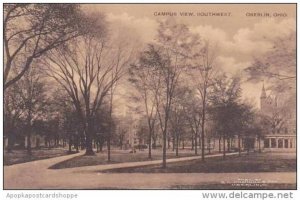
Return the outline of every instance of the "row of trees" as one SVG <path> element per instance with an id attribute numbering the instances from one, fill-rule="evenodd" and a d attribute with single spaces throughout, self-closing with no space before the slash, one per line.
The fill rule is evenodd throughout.
<path id="1" fill-rule="evenodd" d="M 223 138 L 225 149 L 225 139 L 230 139 L 237 134 L 240 140 L 241 135 L 248 135 L 252 132 L 256 134 L 260 131 L 258 126 L 254 128 L 254 118 L 255 112 L 251 106 L 241 101 L 241 80 L 237 77 L 228 78 L 221 72 L 221 68 L 215 64 L 215 59 L 217 55 L 217 48 L 208 41 L 201 40 L 199 36 L 191 33 L 186 25 L 178 24 L 172 20 L 168 20 L 160 23 L 157 36 L 155 42 L 148 44 L 148 46 L 140 55 L 136 64 L 133 64 L 130 70 L 130 80 L 135 86 L 138 91 L 138 99 L 142 100 L 144 109 L 148 124 L 149 158 L 151 158 L 151 140 L 154 128 L 157 120 L 161 130 L 163 145 L 163 167 L 166 167 L 166 154 L 168 133 L 173 139 L 173 143 L 176 147 L 176 155 L 178 155 L 179 136 L 183 139 L 180 135 L 186 132 L 193 133 L 191 137 L 195 148 L 195 154 L 198 154 L 197 145 L 201 147 L 202 160 L 205 160 L 205 138 L 209 137 L 207 129 Z"/>
<path id="2" fill-rule="evenodd" d="M 216 136 L 223 141 L 223 150 L 225 158 L 225 143 L 229 143 L 234 137 L 238 138 L 240 151 L 240 140 L 245 137 L 262 136 L 266 126 L 270 126 L 271 121 L 258 114 L 250 103 L 245 102 L 241 96 L 241 77 L 237 76 L 228 77 L 217 64 L 218 46 L 212 42 L 202 39 L 200 35 L 192 33 L 187 25 L 177 23 L 173 18 L 160 22 L 156 37 L 142 49 L 137 49 L 127 35 L 111 30 L 105 16 L 98 13 L 86 14 L 76 4 L 4 4 L 4 48 L 5 62 L 4 75 L 5 133 L 8 138 L 8 149 L 11 150 L 19 134 L 27 136 L 27 151 L 31 155 L 31 136 L 33 132 L 44 135 L 47 141 L 53 140 L 56 146 L 61 138 L 64 145 L 69 144 L 69 151 L 74 144 L 76 150 L 86 148 L 86 155 L 94 155 L 93 142 L 100 151 L 106 141 L 109 161 L 111 157 L 110 152 L 112 142 L 122 147 L 124 142 L 125 135 L 129 133 L 128 120 L 114 116 L 114 98 L 119 97 L 118 91 L 128 79 L 134 88 L 133 97 L 126 100 L 129 108 L 133 104 L 137 104 L 140 121 L 138 135 L 142 138 L 146 137 L 148 145 L 148 158 L 152 156 L 152 148 L 156 143 L 158 138 L 162 138 L 163 167 L 166 167 L 167 149 L 171 139 L 177 156 L 180 141 L 190 140 L 196 155 L 200 147 L 203 162 L 205 159 L 206 141 Z M 271 74 L 269 61 L 280 54 L 279 41 L 275 50 L 268 54 L 267 61 L 257 58 L 247 70 L 252 79 L 261 76 L 284 79 L 284 81 L 293 80 L 293 62 L 286 73 L 280 72 Z M 294 52 L 290 49 L 289 54 L 285 59 L 290 59 Z"/>
<path id="3" fill-rule="evenodd" d="M 36 124 L 43 125 L 48 136 L 52 132 L 49 128 L 51 121 L 55 120 L 57 124 L 53 134 L 58 134 L 59 128 L 64 131 L 63 137 L 69 136 L 69 144 L 81 143 L 85 142 L 86 154 L 93 154 L 92 145 L 92 140 L 97 138 L 97 143 L 104 143 L 98 142 L 99 138 L 110 140 L 110 134 L 113 130 L 112 109 L 113 95 L 117 82 L 126 71 L 125 67 L 131 59 L 133 51 L 126 42 L 119 38 L 119 34 L 107 33 L 107 24 L 103 15 L 99 14 L 93 15 L 88 15 L 82 12 L 79 5 L 73 4 L 4 4 L 4 30 L 5 64 L 4 75 L 5 103 L 5 129 L 8 136 L 9 150 L 14 142 L 14 136 L 19 132 L 26 132 L 28 153 L 31 154 L 31 135 Z M 95 132 L 101 129 L 102 136 L 95 136 Z M 41 133 L 41 129 L 35 128 Z"/>
<path id="4" fill-rule="evenodd" d="M 239 153 L 241 149 L 241 138 L 262 138 L 264 134 L 269 133 L 268 127 L 272 127 L 279 122 L 283 126 L 287 116 L 283 112 L 294 108 L 290 104 L 289 109 L 281 105 L 277 105 L 275 117 L 265 115 L 254 109 L 254 105 L 241 98 L 241 89 L 242 77 L 236 76 L 227 77 L 222 71 L 222 66 L 217 66 L 216 59 L 218 52 L 218 46 L 206 40 L 202 40 L 199 35 L 191 33 L 186 25 L 177 23 L 171 19 L 160 23 L 157 36 L 140 54 L 137 62 L 130 67 L 130 80 L 135 86 L 138 91 L 138 99 L 142 101 L 148 124 L 149 158 L 151 158 L 151 140 L 156 121 L 161 130 L 163 145 L 163 167 L 166 167 L 166 152 L 168 136 L 173 138 L 173 146 L 176 146 L 178 156 L 179 135 L 188 132 L 194 134 L 190 138 L 195 147 L 195 154 L 197 154 L 197 145 L 201 147 L 202 160 L 205 160 L 205 141 L 211 137 L 218 137 L 223 139 L 223 150 L 225 158 L 225 141 L 227 140 L 229 148 L 230 139 L 238 137 Z M 295 49 L 292 43 L 295 39 L 293 34 L 274 42 L 274 48 L 261 58 L 256 58 L 251 66 L 245 71 L 249 77 L 249 81 L 262 78 L 269 79 L 278 92 L 287 94 L 290 98 L 287 102 L 294 100 L 293 89 L 295 77 Z M 249 150 L 251 144 L 248 139 L 245 144 Z M 279 66 L 279 59 L 281 65 L 289 65 L 284 69 Z M 282 49 L 282 41 L 291 41 L 284 44 Z M 289 82 L 278 82 L 278 80 L 284 80 Z M 286 90 L 282 89 L 287 86 L 291 87 Z M 278 90 L 281 85 L 281 91 Z"/>

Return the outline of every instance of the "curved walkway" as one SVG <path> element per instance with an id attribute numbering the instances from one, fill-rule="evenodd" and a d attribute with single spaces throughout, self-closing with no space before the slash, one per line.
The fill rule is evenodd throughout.
<path id="1" fill-rule="evenodd" d="M 4 167 L 4 189 L 104 189 L 111 188 L 115 189 L 119 188 L 124 189 L 163 189 L 170 188 L 177 185 L 195 185 L 212 183 L 225 183 L 229 184 L 234 183 L 240 179 L 257 179 L 271 183 L 281 183 L 292 184 L 296 183 L 296 173 L 292 172 L 248 173 L 191 173 L 187 174 L 181 173 L 157 173 L 153 174 L 133 173 L 102 173 L 96 172 L 102 170 L 129 167 L 143 166 L 157 164 L 161 163 L 161 160 L 121 163 L 82 167 L 61 169 L 53 170 L 48 168 L 56 163 L 81 155 L 83 155 L 83 153 L 76 154 L 36 161 Z M 188 157 L 168 159 L 167 163 L 191 160 L 202 158 L 199 156 L 194 156 L 192 157 Z M 212 157 L 223 156 L 220 154 L 208 155 L 205 157 Z"/>

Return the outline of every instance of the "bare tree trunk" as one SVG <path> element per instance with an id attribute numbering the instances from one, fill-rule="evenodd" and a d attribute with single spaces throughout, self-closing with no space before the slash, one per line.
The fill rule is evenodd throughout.
<path id="1" fill-rule="evenodd" d="M 163 132 L 163 159 L 162 168 L 166 168 L 166 138 L 167 140 L 166 135 L 167 128 L 165 125 L 165 128 Z"/>
<path id="2" fill-rule="evenodd" d="M 148 158 L 151 159 L 152 157 L 151 153 L 152 145 L 151 147 L 152 143 L 152 130 L 149 129 L 149 133 L 148 144 Z"/>
<path id="3" fill-rule="evenodd" d="M 199 133 L 199 139 L 198 144 L 199 142 L 199 149 L 201 153 L 202 145 L 202 136 L 200 135 L 203 135 Z"/>
<path id="4" fill-rule="evenodd" d="M 226 141 L 225 134 L 223 134 L 223 159 L 225 159 L 226 155 L 226 147 L 225 147 L 226 145 Z"/>
<path id="5" fill-rule="evenodd" d="M 195 144 L 195 155 L 198 155 L 198 148 L 197 145 L 198 147 L 197 140 L 198 139 L 197 136 L 198 136 L 196 131 L 195 134 L 195 142 L 194 140 Z"/>
<path id="6" fill-rule="evenodd" d="M 14 137 L 12 132 L 8 134 L 7 141 L 8 146 L 7 147 L 7 152 L 10 153 L 12 152 L 12 149 L 14 145 Z"/>
<path id="7" fill-rule="evenodd" d="M 31 156 L 32 155 L 31 144 L 31 117 L 32 119 L 31 112 L 31 106 L 28 110 L 27 123 L 27 154 Z"/>
<path id="8" fill-rule="evenodd" d="M 85 155 L 95 155 L 94 151 L 93 150 L 92 131 L 93 133 L 92 129 L 93 131 L 91 119 L 89 118 L 87 123 L 86 126 L 86 140 L 85 142 L 86 146 L 85 144 L 86 150 Z M 83 139 L 82 137 L 82 143 L 83 141 L 84 137 Z"/>
<path id="9" fill-rule="evenodd" d="M 212 139 L 208 138 L 208 148 L 209 152 L 207 153 L 211 154 L 211 147 L 210 149 L 211 145 L 210 144 L 211 140 Z"/>
<path id="10" fill-rule="evenodd" d="M 202 161 L 206 160 L 205 159 L 205 141 L 204 139 L 205 135 L 204 130 L 205 132 L 205 122 L 206 118 L 205 120 L 206 108 L 206 86 L 204 86 L 205 88 L 203 93 L 202 108 L 202 115 L 201 132 L 201 151 Z"/>
<path id="11" fill-rule="evenodd" d="M 77 154 L 79 151 L 79 139 L 80 141 L 79 136 L 80 135 L 76 135 L 75 140 L 75 144 L 74 145 L 76 149 Z"/>
<path id="12" fill-rule="evenodd" d="M 69 145 L 68 143 L 69 153 L 73 152 L 72 151 L 71 147 L 72 145 L 72 143 L 71 134 L 69 137 Z"/>
<path id="13" fill-rule="evenodd" d="M 172 144 L 172 151 L 175 151 L 175 143 L 176 145 L 175 140 L 175 136 L 173 134 L 172 141 L 173 139 Z"/>
<path id="14" fill-rule="evenodd" d="M 221 142 L 222 138 L 223 137 L 219 136 L 219 153 L 221 153 Z"/>
<path id="15" fill-rule="evenodd" d="M 192 140 L 191 138 L 192 145 L 191 150 L 194 150 L 194 136 L 192 134 Z"/>
<path id="16" fill-rule="evenodd" d="M 104 151 L 103 150 L 103 141 L 100 141 L 99 144 L 100 152 Z"/>
<path id="17" fill-rule="evenodd" d="M 79 142 L 80 144 L 80 149 L 83 150 L 86 148 L 86 150 L 88 145 L 89 147 L 89 144 L 87 144 L 88 139 L 87 138 L 90 137 L 86 135 L 89 134 L 86 130 L 85 132 L 86 136 L 86 139 L 84 138 L 84 134 L 81 134 Z"/>
<path id="18" fill-rule="evenodd" d="M 111 145 L 110 140 L 110 136 L 108 136 L 107 143 L 107 151 L 108 149 L 107 155 L 107 159 L 109 163 L 111 160 L 111 148 L 110 150 Z"/>
<path id="19" fill-rule="evenodd" d="M 179 141 L 179 136 L 180 135 L 176 134 L 176 157 L 178 157 Z"/>
<path id="20" fill-rule="evenodd" d="M 230 138 L 227 138 L 227 152 L 230 152 Z"/>
<path id="21" fill-rule="evenodd" d="M 31 135 L 30 130 L 26 130 L 28 131 L 27 136 L 27 153 L 28 155 L 32 155 L 31 146 Z"/>
<path id="22" fill-rule="evenodd" d="M 86 140 L 86 151 L 85 155 L 94 155 L 95 154 L 92 147 L 92 141 L 91 137 L 87 135 Z"/>
<path id="23" fill-rule="evenodd" d="M 158 139 L 154 138 L 156 139 L 153 138 L 153 149 L 156 149 L 156 140 Z"/>
<path id="24" fill-rule="evenodd" d="M 240 141 L 241 143 L 240 134 L 238 134 L 238 146 L 239 156 L 241 156 L 241 146 Z"/>

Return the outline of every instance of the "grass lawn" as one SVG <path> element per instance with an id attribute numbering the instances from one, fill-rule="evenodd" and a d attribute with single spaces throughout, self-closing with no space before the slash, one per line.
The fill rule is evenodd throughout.
<path id="1" fill-rule="evenodd" d="M 43 149 L 35 150 L 37 149 L 32 149 L 32 155 L 30 156 L 28 155 L 26 150 L 13 150 L 13 151 L 9 153 L 5 151 L 4 154 L 4 165 L 11 165 L 15 164 L 28 162 L 31 161 L 44 159 L 61 156 L 69 154 L 67 149 L 59 148 L 53 148 L 51 149 Z"/>
<path id="2" fill-rule="evenodd" d="M 145 150 L 141 151 L 137 150 L 136 153 L 129 153 L 129 150 L 112 150 L 111 153 L 111 160 L 109 163 L 107 160 L 107 153 L 108 152 L 104 151 L 93 156 L 79 156 L 56 164 L 50 167 L 51 169 L 74 168 L 74 167 L 91 166 L 105 164 L 120 163 L 125 162 L 148 161 L 148 150 Z M 155 149 L 157 150 L 152 150 L 152 159 L 150 160 L 161 160 L 162 158 L 162 154 L 161 149 Z M 178 157 L 180 157 L 195 156 L 193 151 L 189 149 L 185 149 L 187 150 L 181 150 Z M 176 156 L 175 152 L 171 151 L 167 151 L 167 158 L 175 158 Z"/>
<path id="3" fill-rule="evenodd" d="M 115 173 L 222 173 L 257 172 L 296 172 L 296 155 L 293 153 L 252 153 L 249 155 L 243 155 L 240 157 L 236 155 L 228 157 L 224 161 L 222 157 L 212 158 L 207 158 L 205 163 L 200 160 L 185 161 L 183 162 L 169 163 L 166 169 L 162 169 L 160 165 L 156 165 L 140 167 L 136 167 L 117 169 L 106 170 L 100 172 Z"/>

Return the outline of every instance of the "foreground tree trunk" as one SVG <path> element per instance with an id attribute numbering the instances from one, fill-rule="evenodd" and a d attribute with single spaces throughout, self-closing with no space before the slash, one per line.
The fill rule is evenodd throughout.
<path id="1" fill-rule="evenodd" d="M 93 150 L 92 144 L 92 140 L 90 136 L 87 135 L 86 140 L 86 150 L 85 155 L 95 155 L 94 151 Z"/>
<path id="2" fill-rule="evenodd" d="M 92 137 L 93 139 L 92 134 L 93 132 L 92 123 L 90 119 L 89 118 L 86 126 L 86 135 L 85 146 L 86 150 L 85 155 L 95 155 L 94 151 L 93 150 L 93 142 Z M 83 142 L 83 138 L 82 136 L 82 140 Z"/>
<path id="3" fill-rule="evenodd" d="M 32 117 L 31 114 L 32 116 L 31 109 L 31 105 L 28 109 L 27 124 L 27 154 L 31 156 L 32 155 L 31 142 L 31 121 Z"/>

